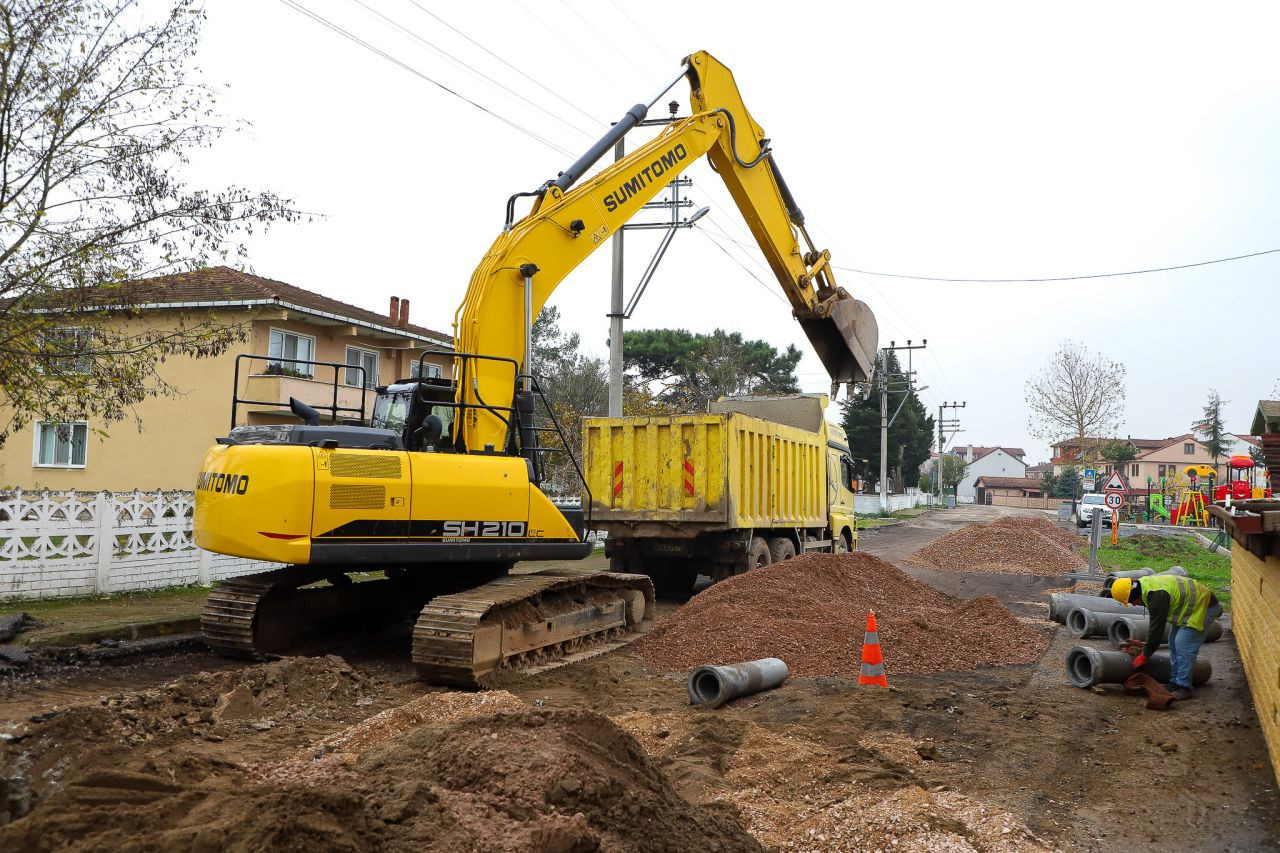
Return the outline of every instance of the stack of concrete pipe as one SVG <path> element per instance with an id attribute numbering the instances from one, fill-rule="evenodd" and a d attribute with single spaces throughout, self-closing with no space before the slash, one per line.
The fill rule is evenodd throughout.
<path id="1" fill-rule="evenodd" d="M 1071 684 L 1085 689 L 1098 684 L 1121 683 L 1134 673 L 1132 655 L 1122 651 L 1103 651 L 1085 646 L 1074 646 L 1066 657 L 1066 671 Z M 1159 652 L 1151 656 L 1144 668 L 1145 673 L 1160 682 L 1167 682 L 1172 674 L 1171 658 L 1167 652 Z M 1202 685 L 1210 679 L 1212 670 L 1208 660 L 1198 656 L 1192 670 L 1192 685 Z"/>
<path id="2" fill-rule="evenodd" d="M 1146 641 L 1149 627 L 1148 612 L 1144 606 L 1127 606 L 1115 601 L 1105 591 L 1099 595 L 1057 593 L 1050 595 L 1050 618 L 1063 624 L 1079 638 L 1106 637 L 1119 645 L 1130 639 Z M 1106 683 L 1120 683 L 1133 674 L 1133 655 L 1123 651 L 1103 651 L 1085 646 L 1074 646 L 1066 658 L 1066 669 L 1069 680 L 1077 687 L 1086 687 Z M 1171 662 L 1167 652 L 1158 652 L 1151 657 L 1144 671 L 1159 681 L 1167 681 L 1171 674 Z M 1186 575 L 1185 569 L 1176 565 L 1160 574 L 1149 568 L 1109 573 L 1108 580 L 1124 577 L 1136 579 L 1157 574 Z M 1193 668 L 1192 679 L 1196 686 L 1205 682 L 1211 677 L 1211 665 L 1203 658 L 1198 658 Z M 1223 633 L 1222 625 L 1215 621 L 1206 626 L 1205 641 L 1210 642 L 1220 639 Z M 1164 640 L 1167 644 L 1168 629 L 1166 625 Z"/>

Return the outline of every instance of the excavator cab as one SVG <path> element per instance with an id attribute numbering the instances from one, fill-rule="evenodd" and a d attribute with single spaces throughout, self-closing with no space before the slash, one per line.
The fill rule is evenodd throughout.
<path id="1" fill-rule="evenodd" d="M 405 449 L 411 451 L 452 453 L 457 451 L 454 442 L 456 409 L 454 405 L 455 387 L 452 381 L 437 377 L 400 380 L 390 385 L 377 388 L 370 424 L 371 428 L 388 429 L 401 434 Z"/>

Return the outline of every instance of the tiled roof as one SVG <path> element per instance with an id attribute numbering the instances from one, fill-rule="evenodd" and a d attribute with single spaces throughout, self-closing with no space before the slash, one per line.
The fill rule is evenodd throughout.
<path id="1" fill-rule="evenodd" d="M 365 309 L 289 284 L 236 270 L 224 265 L 189 272 L 139 280 L 128 285 L 130 304 L 156 305 L 209 302 L 232 305 L 265 300 L 285 303 L 299 308 L 338 316 L 358 323 L 386 328 L 399 328 L 411 334 L 452 343 L 452 335 L 409 323 L 401 327 L 391 321 L 389 315 Z"/>
<path id="2" fill-rule="evenodd" d="M 985 488 L 1015 488 L 1039 491 L 1043 488 L 1042 480 L 1035 478 L 995 477 L 982 476 L 975 482 L 975 486 L 981 486 Z"/>
<path id="3" fill-rule="evenodd" d="M 1181 435 L 1172 437 L 1165 439 L 1158 445 L 1146 450 L 1138 455 L 1138 459 L 1144 458 L 1155 452 L 1169 447 L 1180 442 L 1191 441 L 1198 443 L 1202 443 L 1190 433 L 1186 433 Z"/>

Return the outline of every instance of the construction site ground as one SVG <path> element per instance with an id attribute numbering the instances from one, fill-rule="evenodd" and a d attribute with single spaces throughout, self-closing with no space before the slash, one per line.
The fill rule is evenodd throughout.
<path id="1" fill-rule="evenodd" d="M 613 721 L 637 740 L 661 775 L 649 788 L 668 786 L 691 805 L 693 817 L 646 823 L 660 794 L 634 800 L 618 834 L 596 847 L 578 824 L 605 819 L 583 803 L 583 781 L 566 776 L 548 796 L 579 803 L 532 835 L 491 836 L 472 849 L 689 850 L 680 833 L 698 833 L 707 849 L 751 849 L 728 827 L 737 821 L 768 849 L 805 850 L 881 849 L 1078 850 L 1140 849 L 1274 850 L 1280 840 L 1280 799 L 1231 632 L 1202 652 L 1214 665 L 1210 684 L 1165 714 L 1143 710 L 1143 701 L 1114 687 L 1082 691 L 1067 684 L 1062 661 L 1076 638 L 1047 620 L 1046 592 L 1069 586 L 1066 578 L 936 571 L 904 566 L 903 558 L 952 529 L 1010 514 L 1047 514 L 1009 508 L 963 507 L 927 514 L 862 535 L 859 548 L 894 563 L 915 577 L 957 598 L 996 595 L 1015 614 L 1053 637 L 1039 663 L 942 674 L 893 676 L 892 651 L 886 650 L 891 690 L 831 678 L 793 678 L 779 688 L 707 712 L 689 707 L 683 675 L 650 671 L 634 646 L 515 681 L 506 688 L 546 725 L 571 727 L 580 742 L 591 719 L 568 709 L 588 709 Z M 217 796 L 242 796 L 262 785 L 290 789 L 261 768 L 286 767 L 299 756 L 323 757 L 325 739 L 377 714 L 442 691 L 417 683 L 405 649 L 370 644 L 343 650 L 343 661 L 322 658 L 324 689 L 289 688 L 244 724 L 211 725 L 131 699 L 106 698 L 136 695 L 181 678 L 193 692 L 204 682 L 225 691 L 219 708 L 235 701 L 237 679 L 261 685 L 261 668 L 189 650 L 43 668 L 37 675 L 13 679 L 0 694 L 0 729 L 6 778 L 24 767 L 37 804 L 30 815 L 0 829 L 1 849 L 110 848 L 123 838 L 139 849 L 165 849 L 183 819 L 160 806 L 172 799 L 204 822 L 204 833 L 223 826 L 222 849 L 250 849 L 267 838 L 275 849 L 403 849 L 409 843 L 397 835 L 406 801 L 382 802 L 370 827 L 349 799 L 390 797 L 342 767 L 305 801 L 255 799 L 251 809 L 269 816 L 276 807 L 293 835 L 272 835 L 261 819 L 243 818 L 256 834 L 243 844 L 228 843 L 239 829 L 219 823 L 247 804 L 219 812 Z M 112 709 L 137 724 L 123 746 L 78 708 Z M 405 739 L 395 751 L 409 774 L 422 740 Z M 54 738 L 40 736 L 38 727 L 69 719 Z M 356 766 L 383 773 L 388 760 L 375 757 Z M 680 604 L 660 601 L 658 619 L 669 617 Z M 514 737 L 497 725 L 484 737 Z M 526 762 L 551 761 L 535 749 Z"/>

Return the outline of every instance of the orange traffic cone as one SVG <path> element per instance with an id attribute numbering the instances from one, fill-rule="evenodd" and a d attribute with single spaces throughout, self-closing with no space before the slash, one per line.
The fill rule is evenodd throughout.
<path id="1" fill-rule="evenodd" d="M 861 669 L 859 679 L 859 685 L 874 684 L 888 688 L 884 665 L 878 634 L 874 611 L 869 611 L 861 660 Z"/>

